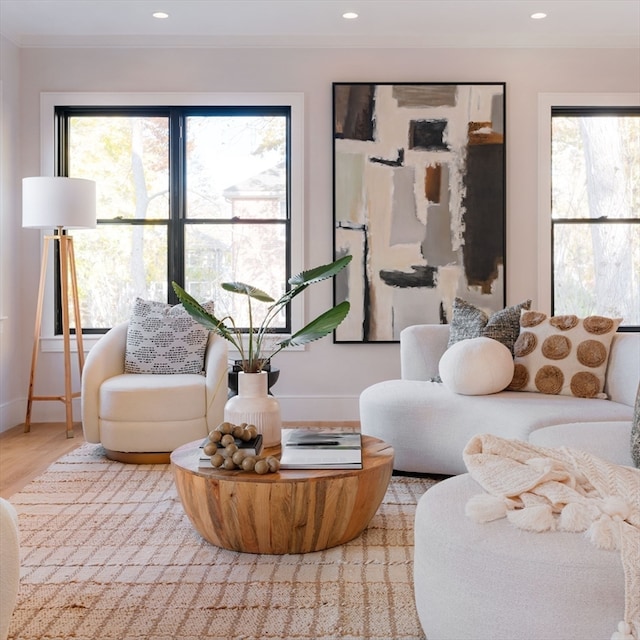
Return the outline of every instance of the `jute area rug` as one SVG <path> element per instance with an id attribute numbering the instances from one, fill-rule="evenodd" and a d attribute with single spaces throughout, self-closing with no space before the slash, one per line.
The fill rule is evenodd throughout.
<path id="1" fill-rule="evenodd" d="M 320 552 L 282 556 L 246 554 L 219 549 L 200 538 L 185 515 L 175 489 L 169 465 L 128 465 L 106 460 L 101 446 L 86 444 L 53 464 L 44 474 L 10 499 L 19 513 L 22 567 L 19 601 L 12 617 L 9 638 L 17 640 L 50 639 L 143 639 L 147 640 L 254 639 L 424 639 L 415 610 L 413 588 L 413 524 L 416 501 L 436 480 L 394 476 L 382 505 L 364 534 L 346 545 Z"/>

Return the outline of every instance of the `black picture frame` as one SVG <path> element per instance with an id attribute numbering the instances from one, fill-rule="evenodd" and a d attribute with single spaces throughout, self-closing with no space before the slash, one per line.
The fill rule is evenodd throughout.
<path id="1" fill-rule="evenodd" d="M 351 301 L 351 312 L 334 334 L 334 343 L 398 342 L 402 328 L 414 324 L 450 322 L 452 300 L 457 296 L 491 313 L 504 307 L 506 287 L 505 242 L 506 196 L 506 82 L 397 83 L 334 82 L 332 86 L 333 108 L 333 178 L 334 258 L 351 253 L 354 258 L 348 268 L 334 279 L 334 302 Z"/>

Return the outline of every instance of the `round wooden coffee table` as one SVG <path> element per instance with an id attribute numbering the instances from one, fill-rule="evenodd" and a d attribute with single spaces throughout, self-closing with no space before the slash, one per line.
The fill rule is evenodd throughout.
<path id="1" fill-rule="evenodd" d="M 186 513 L 195 528 L 204 539 L 219 547 L 242 552 L 272 554 L 303 553 L 321 550 L 342 544 L 358 536 L 367 526 L 383 499 L 392 473 L 394 454 L 392 447 L 379 439 L 362 436 L 363 469 L 341 470 L 287 470 L 261 475 L 250 472 L 198 468 L 199 447 L 201 440 L 184 445 L 171 453 L 171 463 L 178 492 Z"/>

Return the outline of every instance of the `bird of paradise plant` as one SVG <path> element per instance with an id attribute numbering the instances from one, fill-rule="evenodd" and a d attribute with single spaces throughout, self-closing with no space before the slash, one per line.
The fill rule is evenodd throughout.
<path id="1" fill-rule="evenodd" d="M 324 337 L 336 329 L 348 314 L 351 305 L 348 301 L 344 301 L 326 311 L 292 335 L 276 342 L 267 354 L 266 337 L 274 335 L 270 327 L 279 312 L 297 296 L 313 284 L 333 277 L 350 263 L 352 255 L 347 255 L 332 262 L 297 274 L 288 280 L 289 289 L 277 300 L 258 288 L 241 282 L 226 282 L 221 285 L 224 290 L 247 296 L 249 325 L 247 332 L 238 327 L 233 317 L 228 315 L 220 319 L 205 310 L 203 306 L 174 281 L 172 284 L 174 291 L 187 312 L 201 325 L 219 335 L 231 343 L 239 353 L 243 373 L 257 373 L 262 371 L 273 356 L 284 349 L 295 346 L 301 346 Z M 257 328 L 253 326 L 253 317 L 252 300 L 270 304 L 266 314 Z M 243 338 L 246 333 L 246 347 Z"/>

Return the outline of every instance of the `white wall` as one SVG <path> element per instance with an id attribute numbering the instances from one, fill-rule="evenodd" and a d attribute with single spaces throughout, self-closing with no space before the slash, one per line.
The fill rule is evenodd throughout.
<path id="1" fill-rule="evenodd" d="M 332 258 L 332 156 L 331 85 L 332 81 L 507 82 L 507 300 L 509 304 L 531 297 L 539 308 L 548 307 L 548 301 L 537 301 L 537 110 L 538 94 L 552 92 L 636 92 L 640 90 L 640 57 L 637 50 L 449 49 L 376 50 L 248 49 L 20 49 L 20 140 L 22 147 L 20 171 L 2 175 L 3 187 L 13 194 L 4 205 L 3 219 L 19 220 L 19 178 L 40 173 L 39 118 L 40 92 L 47 91 L 303 92 L 305 96 L 305 198 L 306 202 L 305 245 L 306 266 L 314 266 Z M 357 420 L 359 392 L 374 382 L 400 376 L 398 344 L 334 345 L 328 337 L 300 353 L 280 353 L 275 362 L 282 370 L 275 392 L 282 401 L 283 420 Z M 6 390 L 3 377 L 2 403 L 25 402 L 38 278 L 39 236 L 12 223 L 13 234 L 21 234 L 22 251 L 13 272 L 22 275 L 23 294 L 15 310 L 16 322 L 5 326 L 3 349 L 7 341 L 20 346 L 11 353 L 12 368 L 20 382 Z M 63 373 L 60 353 L 43 353 L 38 371 L 39 393 L 55 393 Z M 331 284 L 326 282 L 305 301 L 309 315 L 319 313 L 331 304 Z M 34 420 L 62 419 L 62 409 L 50 403 L 36 403 Z M 1 262 L 15 258 L 3 232 Z M 11 84 L 12 103 L 16 84 Z M 12 427 L 11 420 L 0 428 Z"/>
<path id="2" fill-rule="evenodd" d="M 22 271 L 20 244 L 22 240 L 20 205 L 21 177 L 21 161 L 19 95 L 19 49 L 0 36 L 0 430 L 24 421 L 26 387 L 27 383 L 24 362 L 30 358 L 30 353 L 23 352 L 24 336 L 22 329 L 25 311 L 21 303 Z"/>

